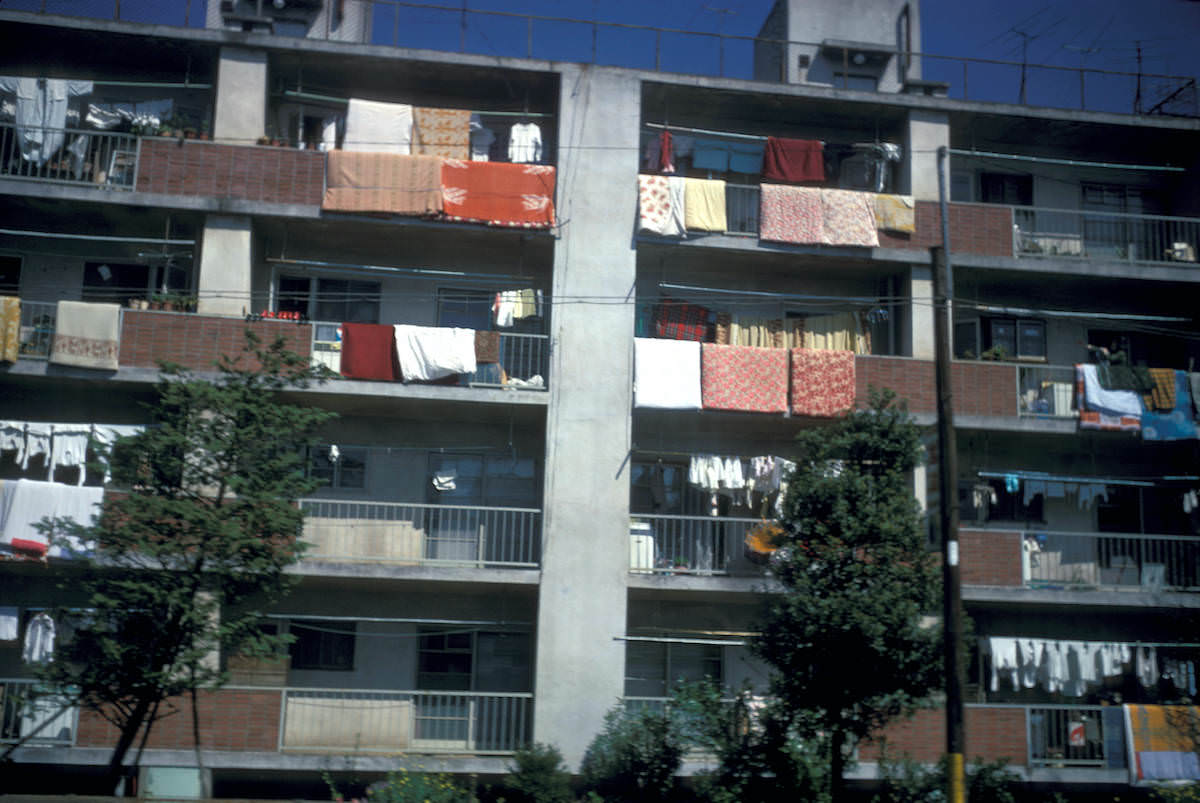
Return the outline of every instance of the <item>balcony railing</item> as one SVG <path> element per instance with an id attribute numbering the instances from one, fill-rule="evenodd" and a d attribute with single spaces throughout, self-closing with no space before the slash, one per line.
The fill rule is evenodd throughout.
<path id="1" fill-rule="evenodd" d="M 1161 590 L 1200 591 L 1200 538 L 1184 536 L 1063 532 L 1025 532 L 1022 554 L 1022 577 L 1025 585 L 1032 587 L 1095 588 L 1156 591 Z"/>
<path id="2" fill-rule="evenodd" d="M 47 359 L 51 352 L 57 317 L 57 302 L 39 302 L 22 300 L 20 310 L 19 356 L 23 359 Z"/>
<path id="3" fill-rule="evenodd" d="M 1080 210 L 1014 207 L 1014 254 L 1019 257 L 1045 257 L 1157 263 L 1196 263 L 1200 240 L 1200 219 L 1183 217 Z"/>
<path id="4" fill-rule="evenodd" d="M 548 382 L 549 358 L 549 336 L 540 334 L 500 332 L 500 359 L 499 366 L 503 371 L 503 380 L 499 372 L 490 372 L 481 367 L 475 374 L 463 376 L 462 383 L 471 387 L 485 387 L 527 390 L 546 390 Z M 341 359 L 341 344 L 338 332 L 340 324 L 335 322 L 314 322 L 312 326 L 312 359 L 314 364 L 325 366 L 336 374 L 340 371 Z"/>
<path id="5" fill-rule="evenodd" d="M 726 202 L 727 234 L 738 234 L 757 235 L 759 230 L 760 189 L 758 185 L 745 185 L 726 183 Z"/>
<path id="6" fill-rule="evenodd" d="M 4 122 L 0 127 L 0 177 L 103 187 L 107 189 L 132 190 L 136 182 L 140 138 L 134 134 L 86 130 L 21 126 Z"/>
<path id="7" fill-rule="evenodd" d="M 306 499 L 300 502 L 305 513 L 304 540 L 312 545 L 305 557 L 320 560 L 408 565 L 425 564 L 479 567 L 536 568 L 540 561 L 541 533 L 541 511 L 533 508 L 489 507 Z"/>
<path id="8" fill-rule="evenodd" d="M 22 742 L 31 745 L 74 745 L 78 727 L 78 708 L 69 705 L 63 696 L 48 691 L 38 681 L 26 679 L 0 679 L 0 743 Z"/>
<path id="9" fill-rule="evenodd" d="M 533 700 L 532 693 L 490 693 L 414 691 L 387 691 L 285 688 L 279 743 L 280 749 L 308 752 L 423 753 L 508 753 L 527 743 L 532 738 Z"/>
<path id="10" fill-rule="evenodd" d="M 1074 390 L 1075 374 L 1073 366 L 1018 365 L 1018 405 L 1019 415 L 1027 417 L 1070 418 L 1079 417 Z"/>
<path id="11" fill-rule="evenodd" d="M 667 515 L 633 513 L 631 517 L 630 556 L 630 571 L 637 574 L 679 574 L 722 575 L 729 574 L 732 561 L 736 555 L 740 555 L 747 531 L 763 523 L 761 519 L 747 518 Z"/>
<path id="12" fill-rule="evenodd" d="M 1106 767 L 1103 709 L 1099 707 L 1073 706 L 1041 706 L 1027 708 L 1029 767 Z"/>

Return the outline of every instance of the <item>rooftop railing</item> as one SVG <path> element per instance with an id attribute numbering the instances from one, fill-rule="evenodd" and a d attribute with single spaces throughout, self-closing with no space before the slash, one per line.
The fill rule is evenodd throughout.
<path id="1" fill-rule="evenodd" d="M 540 561 L 541 531 L 541 511 L 533 508 L 523 508 L 301 499 L 301 507 L 305 513 L 304 540 L 312 544 L 305 558 L 334 561 L 377 563 L 396 565 L 438 565 L 510 568 L 536 568 Z"/>
<path id="2" fill-rule="evenodd" d="M 361 20 L 356 38 L 363 43 L 501 56 L 601 64 L 668 72 L 781 82 L 783 64 L 794 63 L 790 48 L 823 54 L 848 77 L 855 47 L 765 37 L 607 21 L 467 8 L 465 4 L 406 2 L 399 0 L 348 0 L 342 4 L 340 22 L 323 13 L 315 15 L 302 36 L 347 41 L 347 20 Z M 1139 114 L 1197 115 L 1197 90 L 1195 77 L 945 55 L 879 47 L 889 60 L 886 73 L 898 83 L 910 76 L 948 84 L 951 98 Z M 3 6 L 9 10 L 193 27 L 204 26 L 209 0 L 177 0 L 155 3 L 126 0 L 11 0 Z M 265 23 L 259 30 L 272 30 L 269 5 L 263 2 Z M 768 60 L 777 65 L 766 75 L 761 63 Z M 284 26 L 300 35 L 295 26 Z"/>
<path id="3" fill-rule="evenodd" d="M 279 743 L 280 751 L 377 753 L 502 754 L 511 752 L 528 743 L 532 737 L 533 697 L 531 693 L 478 693 L 446 691 L 389 691 L 303 688 L 285 688 Z"/>
<path id="4" fill-rule="evenodd" d="M 1022 579 L 1026 586 L 1039 588 L 1098 589 L 1139 591 L 1200 591 L 1200 538 L 1186 536 L 1065 532 L 1025 532 L 1022 553 Z"/>

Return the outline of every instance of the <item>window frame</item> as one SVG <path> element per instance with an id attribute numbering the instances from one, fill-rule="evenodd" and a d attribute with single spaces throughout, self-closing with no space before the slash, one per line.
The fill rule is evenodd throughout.
<path id="1" fill-rule="evenodd" d="M 291 669 L 302 671 L 322 671 L 353 672 L 355 668 L 355 657 L 357 642 L 357 622 L 351 622 L 297 619 L 288 622 L 288 631 L 294 638 L 288 649 Z M 342 632 L 333 632 L 336 627 Z"/>

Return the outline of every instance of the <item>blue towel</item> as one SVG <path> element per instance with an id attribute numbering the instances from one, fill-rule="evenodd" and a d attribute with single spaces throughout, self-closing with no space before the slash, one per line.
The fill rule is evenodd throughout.
<path id="1" fill-rule="evenodd" d="M 764 149 L 762 145 L 757 143 L 731 143 L 730 150 L 729 169 L 734 172 L 753 174 L 759 174 L 762 170 Z"/>
<path id="2" fill-rule="evenodd" d="M 695 168 L 715 170 L 723 172 L 728 171 L 730 159 L 730 147 L 729 143 L 717 140 L 697 139 L 694 144 L 693 155 L 693 164 Z"/>

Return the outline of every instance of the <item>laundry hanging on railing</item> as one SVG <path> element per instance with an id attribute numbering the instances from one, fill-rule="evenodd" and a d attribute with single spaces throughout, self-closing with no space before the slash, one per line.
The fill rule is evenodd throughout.
<path id="1" fill-rule="evenodd" d="M 681 340 L 646 338 L 635 338 L 634 369 L 634 406 L 641 408 L 696 410 L 701 409 L 701 344 L 692 340 Z"/>
<path id="2" fill-rule="evenodd" d="M 704 343 L 702 347 L 702 404 L 704 409 L 768 413 L 785 413 L 788 406 L 788 354 L 787 350 L 734 346 L 726 346 Z"/>
<path id="3" fill-rule="evenodd" d="M 685 209 L 684 214 L 686 229 L 721 233 L 727 230 L 726 203 L 726 183 L 722 180 L 712 180 L 693 178 L 684 178 Z"/>
<path id="4" fill-rule="evenodd" d="M 448 160 L 442 164 L 442 185 L 444 214 L 448 220 L 481 223 L 493 226 L 521 228 L 550 228 L 554 223 L 555 167 L 544 165 Z"/>
<path id="5" fill-rule="evenodd" d="M 639 175 L 639 231 L 663 236 L 686 237 L 685 208 L 685 180 L 681 177 L 669 176 Z"/>
<path id="6" fill-rule="evenodd" d="M 1141 429 L 1142 403 L 1138 394 L 1131 390 L 1108 390 L 1102 387 L 1097 375 L 1097 366 L 1090 364 L 1076 364 L 1076 389 L 1080 404 L 1080 428 L 1119 431 L 1137 431 Z"/>
<path id="7" fill-rule="evenodd" d="M 345 212 L 382 212 L 400 215 L 433 216 L 443 211 L 442 160 L 435 156 L 376 153 L 360 153 L 344 150 L 331 152 L 327 154 L 326 188 L 322 203 L 323 210 Z"/>
<path id="8" fill-rule="evenodd" d="M 879 245 L 873 195 L 864 192 L 771 184 L 762 184 L 760 188 L 760 236 L 761 240 L 797 244 L 848 245 L 875 247 Z"/>
<path id="9" fill-rule="evenodd" d="M 78 484 L 82 484 L 85 476 L 85 459 L 89 445 L 93 442 L 105 447 L 111 447 L 120 438 L 135 435 L 143 431 L 144 427 L 134 425 L 72 424 L 13 421 L 0 421 L 0 451 L 14 451 L 16 464 L 23 470 L 27 470 L 31 460 L 39 456 L 47 457 L 48 474 L 47 480 L 52 479 L 56 470 L 61 467 L 76 467 L 80 468 Z"/>
<path id="10" fill-rule="evenodd" d="M 19 359 L 20 343 L 20 298 L 16 296 L 0 296 L 0 362 L 15 362 Z"/>
<path id="11" fill-rule="evenodd" d="M 496 326 L 505 328 L 512 327 L 516 321 L 536 317 L 543 317 L 543 291 L 530 288 L 517 290 L 504 290 L 495 294 L 492 307 L 493 319 Z"/>
<path id="12" fill-rule="evenodd" d="M 991 636 L 981 643 L 983 653 L 991 660 L 990 689 L 994 692 L 999 690 L 1001 679 L 1006 680 L 1013 690 L 1041 688 L 1047 692 L 1079 697 L 1098 687 L 1105 679 L 1124 676 L 1131 664 L 1135 676 L 1144 688 L 1154 688 L 1159 678 L 1156 647 L 1137 646 L 1130 643 L 1005 637 Z"/>
<path id="13" fill-rule="evenodd" d="M 50 533 L 42 531 L 39 526 L 45 517 L 68 518 L 81 525 L 90 525 L 103 499 L 103 488 L 95 486 L 72 486 L 58 483 L 22 479 L 4 481 L 0 492 L 0 544 L 8 545 L 12 549 L 40 556 L 47 554 L 52 557 L 68 554 L 90 552 L 91 546 L 72 535 L 55 530 Z M 63 536 L 67 543 L 66 548 L 60 544 L 50 545 L 54 535 Z"/>
<path id="14" fill-rule="evenodd" d="M 413 122 L 413 108 L 410 104 L 382 102 L 351 98 L 347 107 L 343 150 L 350 151 L 399 154 L 406 155 L 411 153 Z"/>
<path id="15" fill-rule="evenodd" d="M 17 144 L 23 159 L 38 166 L 45 164 L 62 147 L 66 133 L 67 108 L 71 97 L 92 94 L 93 82 L 59 79 L 0 76 L 0 90 L 16 95 L 15 124 Z"/>
<path id="16" fill-rule="evenodd" d="M 825 180 L 823 144 L 821 141 L 768 137 L 763 160 L 762 176 L 765 181 L 774 182 L 821 182 Z"/>
<path id="17" fill-rule="evenodd" d="M 1155 401 L 1156 410 L 1147 409 L 1141 416 L 1142 439 L 1149 441 L 1172 441 L 1197 438 L 1197 426 L 1193 413 L 1187 372 L 1181 371 L 1150 369 L 1156 381 Z M 1171 391 L 1162 389 L 1165 384 Z"/>
<path id="18" fill-rule="evenodd" d="M 115 371 L 119 369 L 120 327 L 120 305 L 71 301 L 59 301 L 57 305 L 55 329 L 49 363 L 93 369 Z"/>
<path id="19" fill-rule="evenodd" d="M 462 328 L 395 325 L 394 330 L 397 359 L 403 381 L 426 381 L 457 374 L 472 373 L 476 371 L 475 350 L 475 330 Z"/>
<path id="20" fill-rule="evenodd" d="M 413 114 L 412 148 L 414 153 L 431 156 L 437 156 L 464 160 L 470 158 L 471 122 L 471 112 L 466 110 L 424 107 L 414 107 Z"/>
<path id="21" fill-rule="evenodd" d="M 843 414 L 854 407 L 856 396 L 855 354 L 851 351 L 841 351 L 806 349 L 792 349 L 790 353 L 791 365 L 791 414 L 815 417 L 833 417 Z"/>

